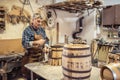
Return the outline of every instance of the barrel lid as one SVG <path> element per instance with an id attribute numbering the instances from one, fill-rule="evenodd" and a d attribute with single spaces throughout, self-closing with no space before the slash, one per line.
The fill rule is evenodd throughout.
<path id="1" fill-rule="evenodd" d="M 59 44 L 52 45 L 51 47 L 54 47 L 52 48 L 57 47 L 63 47 L 65 45 L 63 43 L 59 43 Z"/>
<path id="2" fill-rule="evenodd" d="M 71 44 L 65 44 L 64 47 L 67 48 L 89 48 L 89 45 L 83 44 L 75 44 L 69 43 Z"/>

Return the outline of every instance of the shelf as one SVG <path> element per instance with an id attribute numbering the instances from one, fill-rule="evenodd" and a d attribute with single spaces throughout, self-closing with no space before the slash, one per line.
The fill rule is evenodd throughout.
<path id="1" fill-rule="evenodd" d="M 107 29 L 103 28 L 102 30 L 104 31 L 108 31 L 115 32 L 117 31 L 118 33 L 119 29 Z"/>
<path id="2" fill-rule="evenodd" d="M 117 38 L 111 37 L 107 37 L 110 39 L 120 39 L 120 37 L 115 37 Z"/>
<path id="3" fill-rule="evenodd" d="M 3 30 L 5 30 L 5 12 L 6 12 L 4 7 L 0 7 L 0 31 Z"/>
<path id="4" fill-rule="evenodd" d="M 67 11 L 71 13 L 82 13 L 82 15 L 84 11 L 87 10 L 88 10 L 96 8 L 101 8 L 102 5 L 100 1 L 95 1 L 94 4 L 86 3 L 86 1 L 81 0 L 83 1 L 79 0 L 76 0 L 72 1 L 66 1 L 53 4 L 49 5 L 46 5 L 46 8 L 51 9 L 56 9 L 64 11 Z"/>

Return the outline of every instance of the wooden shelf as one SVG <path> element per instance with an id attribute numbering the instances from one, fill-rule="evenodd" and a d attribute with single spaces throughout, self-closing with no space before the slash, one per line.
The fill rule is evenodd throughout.
<path id="1" fill-rule="evenodd" d="M 102 30 L 104 31 L 108 31 L 115 32 L 117 31 L 118 33 L 119 29 L 107 29 L 103 28 Z"/>
<path id="2" fill-rule="evenodd" d="M 115 37 L 117 38 L 113 37 L 107 37 L 110 39 L 120 39 L 120 37 Z"/>
<path id="3" fill-rule="evenodd" d="M 56 9 L 70 12 L 71 13 L 75 13 L 79 12 L 82 13 L 86 10 L 97 8 L 101 8 L 101 4 L 102 5 L 100 1 L 96 1 L 94 4 L 86 3 L 86 1 L 82 1 L 78 0 L 77 1 L 75 0 L 73 1 L 66 1 L 53 4 L 49 5 L 47 5 L 45 6 L 49 9 Z"/>
<path id="4" fill-rule="evenodd" d="M 5 8 L 4 7 L 0 7 L 0 30 L 6 29 L 5 28 Z"/>
<path id="5" fill-rule="evenodd" d="M 0 14 L 0 16 L 5 16 L 5 14 Z"/>

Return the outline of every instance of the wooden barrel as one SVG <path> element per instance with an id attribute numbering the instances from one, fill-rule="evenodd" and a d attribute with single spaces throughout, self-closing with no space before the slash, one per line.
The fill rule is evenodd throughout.
<path id="1" fill-rule="evenodd" d="M 107 65 L 106 65 L 101 68 L 101 72 L 100 75 L 101 73 L 101 78 L 107 80 L 120 80 L 120 63 L 111 63 Z"/>
<path id="2" fill-rule="evenodd" d="M 64 80 L 89 80 L 90 76 L 91 68 L 92 68 L 91 63 L 91 56 L 89 46 L 84 44 L 68 44 L 64 45 L 62 57 L 62 66 L 63 70 Z"/>
<path id="3" fill-rule="evenodd" d="M 49 64 L 55 66 L 62 65 L 62 60 L 60 59 L 62 59 L 63 45 L 61 44 L 58 44 L 51 46 L 51 51 L 50 55 Z"/>

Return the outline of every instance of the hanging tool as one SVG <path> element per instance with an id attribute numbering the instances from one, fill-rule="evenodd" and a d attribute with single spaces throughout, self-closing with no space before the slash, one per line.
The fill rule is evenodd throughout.
<path id="1" fill-rule="evenodd" d="M 84 22 L 82 22 L 84 18 L 83 15 L 79 20 L 79 31 L 74 32 L 72 35 L 73 39 L 77 39 L 79 38 L 75 35 L 82 32 L 83 28 L 83 24 L 82 23 Z"/>

